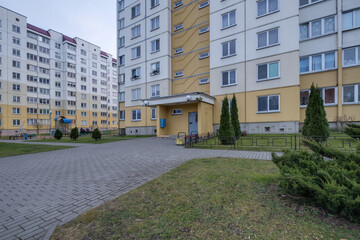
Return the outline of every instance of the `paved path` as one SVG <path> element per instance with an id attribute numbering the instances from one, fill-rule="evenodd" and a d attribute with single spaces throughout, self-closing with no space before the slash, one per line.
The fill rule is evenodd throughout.
<path id="1" fill-rule="evenodd" d="M 134 188 L 191 159 L 206 157 L 235 157 L 268 160 L 271 158 L 270 153 L 264 152 L 234 151 L 195 149 L 187 149 L 175 145 L 174 140 L 153 138 L 144 138 L 103 144 L 85 145 L 75 148 L 12 157 L 0 158 L 0 239 L 48 239 L 56 225 L 69 221 L 84 212 L 120 195 L 125 193 Z"/>

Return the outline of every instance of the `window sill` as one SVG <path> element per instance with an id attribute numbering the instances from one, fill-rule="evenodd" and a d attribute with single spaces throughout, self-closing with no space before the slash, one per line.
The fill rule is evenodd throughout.
<path id="1" fill-rule="evenodd" d="M 160 29 L 160 27 L 156 27 L 158 28 L 151 29 L 150 32 L 154 31 L 158 29 Z"/>
<path id="2" fill-rule="evenodd" d="M 256 17 L 256 19 L 257 19 L 268 16 L 269 15 L 279 12 L 280 10 L 279 9 L 272 12 L 268 13 L 266 13 L 264 14 Z"/>
<path id="3" fill-rule="evenodd" d="M 138 120 L 132 120 L 132 122 L 140 122 L 141 120 L 142 119 Z"/>
<path id="4" fill-rule="evenodd" d="M 221 28 L 221 30 L 225 30 L 230 28 L 233 27 L 237 26 L 237 24 L 235 24 Z"/>
<path id="5" fill-rule="evenodd" d="M 300 75 L 304 75 L 311 74 L 319 73 L 329 71 L 337 70 L 337 67 L 329 69 L 315 71 L 307 72 L 302 72 L 304 73 L 300 72 Z"/>
<path id="6" fill-rule="evenodd" d="M 160 52 L 160 49 L 152 52 L 150 53 L 152 54 L 156 54 L 154 53 Z"/>
<path id="7" fill-rule="evenodd" d="M 356 105 L 360 104 L 360 102 L 345 102 L 347 103 L 343 102 L 343 105 Z"/>
<path id="8" fill-rule="evenodd" d="M 142 14 L 137 14 L 139 15 L 133 16 L 132 15 L 131 20 L 141 15 Z"/>
<path id="9" fill-rule="evenodd" d="M 305 39 L 300 39 L 299 41 L 300 43 L 305 42 L 311 40 L 317 39 L 323 37 L 331 35 L 336 34 L 336 31 L 333 32 L 329 33 L 328 33 L 314 37 L 309 38 Z"/>
<path id="10" fill-rule="evenodd" d="M 255 81 L 257 82 L 261 82 L 266 81 L 276 80 L 280 79 L 280 76 L 272 78 L 268 78 Z"/>
<path id="11" fill-rule="evenodd" d="M 142 35 L 137 35 L 139 36 L 132 37 L 131 40 L 135 39 L 140 37 Z"/>
<path id="12" fill-rule="evenodd" d="M 234 54 L 230 55 L 221 57 L 221 59 L 224 59 L 232 57 L 237 55 L 238 54 Z"/>
<path id="13" fill-rule="evenodd" d="M 135 81 L 141 79 L 141 77 L 137 77 L 139 78 L 131 78 L 131 81 Z"/>
<path id="14" fill-rule="evenodd" d="M 237 83 L 234 84 L 224 85 L 221 86 L 221 88 L 232 87 L 237 85 Z"/>
<path id="15" fill-rule="evenodd" d="M 119 119 L 119 121 L 125 121 L 125 119 Z"/>
<path id="16" fill-rule="evenodd" d="M 360 66 L 360 62 L 359 64 L 355 64 L 346 66 L 343 66 L 343 68 L 349 68 L 353 67 Z"/>
<path id="17" fill-rule="evenodd" d="M 156 73 L 150 73 L 150 76 L 155 76 L 160 74 L 160 72 Z"/>
<path id="18" fill-rule="evenodd" d="M 353 30 L 358 29 L 360 28 L 360 26 L 356 26 L 348 29 L 344 29 L 341 31 L 345 32 Z"/>
<path id="19" fill-rule="evenodd" d="M 299 9 L 307 7 L 324 1 L 326 0 L 322 0 L 317 2 L 307 4 L 300 6 L 299 5 Z"/>
<path id="20" fill-rule="evenodd" d="M 150 9 L 153 9 L 160 5 L 161 4 L 157 4 L 157 5 L 151 7 Z"/>
<path id="21" fill-rule="evenodd" d="M 137 56 L 139 57 L 133 58 L 130 60 L 135 60 L 141 58 L 141 56 Z"/>
<path id="22" fill-rule="evenodd" d="M 257 114 L 269 114 L 274 113 L 278 113 L 282 112 L 279 110 L 277 111 L 272 111 L 262 112 L 258 112 L 257 110 Z"/>
<path id="23" fill-rule="evenodd" d="M 328 107 L 337 106 L 339 104 L 335 103 L 333 104 L 324 104 L 324 107 Z"/>
<path id="24" fill-rule="evenodd" d="M 154 118 L 156 119 L 151 118 L 151 121 L 156 121 L 158 119 Z"/>
<path id="25" fill-rule="evenodd" d="M 262 47 L 257 48 L 256 50 L 260 50 L 272 47 L 277 46 L 279 46 L 281 44 L 279 43 L 275 44 Z"/>

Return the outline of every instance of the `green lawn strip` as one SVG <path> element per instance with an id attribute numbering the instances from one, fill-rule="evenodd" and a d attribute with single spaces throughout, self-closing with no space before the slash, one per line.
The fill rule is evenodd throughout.
<path id="1" fill-rule="evenodd" d="M 58 150 L 63 149 L 70 148 L 72 147 L 66 146 L 62 146 L 42 145 L 28 144 L 8 143 L 0 143 L 0 157 L 6 157 L 10 156 L 26 154 L 42 152 Z"/>
<path id="2" fill-rule="evenodd" d="M 148 137 L 150 136 L 139 136 L 141 135 L 135 136 L 123 136 L 109 135 L 101 136 L 103 137 L 99 140 L 94 140 L 90 135 L 88 136 L 82 136 L 75 140 L 70 139 L 70 137 L 63 137 L 63 138 L 59 140 L 53 138 L 53 139 L 30 140 L 28 141 L 30 142 L 49 142 L 68 143 L 77 143 L 96 144 L 100 144 L 113 142 L 127 140 L 137 138 Z"/>
<path id="3" fill-rule="evenodd" d="M 171 239 L 357 239 L 360 233 L 360 226 L 343 219 L 328 216 L 315 208 L 296 203 L 288 197 L 284 197 L 276 185 L 279 174 L 277 167 L 271 162 L 254 160 L 234 159 L 224 159 L 204 159 L 192 160 L 152 181 L 151 181 L 132 191 L 83 214 L 76 219 L 56 229 L 51 239 Z"/>
<path id="4" fill-rule="evenodd" d="M 309 148 L 303 145 L 302 141 L 304 138 L 300 135 L 296 133 L 296 143 L 295 140 L 295 134 L 250 134 L 252 135 L 243 136 L 238 140 L 236 142 L 235 149 L 233 145 L 221 145 L 217 137 L 213 138 L 207 140 L 199 141 L 199 143 L 193 145 L 193 147 L 198 148 L 207 149 L 205 148 L 214 149 L 243 150 L 266 151 L 280 151 L 283 149 L 295 149 L 295 145 L 298 150 L 301 149 L 305 150 Z M 331 135 L 327 142 L 328 146 L 331 146 L 339 149 L 348 150 L 354 150 L 357 143 L 357 141 L 344 134 L 336 134 Z"/>

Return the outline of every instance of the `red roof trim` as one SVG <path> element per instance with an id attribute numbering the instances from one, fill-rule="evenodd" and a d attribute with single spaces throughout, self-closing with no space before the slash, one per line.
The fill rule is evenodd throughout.
<path id="1" fill-rule="evenodd" d="M 78 44 L 77 43 L 74 39 L 69 37 L 65 35 L 63 35 L 63 42 L 67 41 L 74 44 Z"/>
<path id="2" fill-rule="evenodd" d="M 105 52 L 101 51 L 100 54 L 108 58 L 110 56 Z"/>
<path id="3" fill-rule="evenodd" d="M 115 63 L 117 63 L 117 60 L 114 58 L 111 60 Z"/>
<path id="4" fill-rule="evenodd" d="M 46 36 L 51 37 L 51 36 L 48 31 L 45 30 L 35 26 L 28 23 L 27 24 L 27 28 L 41 34 Z"/>

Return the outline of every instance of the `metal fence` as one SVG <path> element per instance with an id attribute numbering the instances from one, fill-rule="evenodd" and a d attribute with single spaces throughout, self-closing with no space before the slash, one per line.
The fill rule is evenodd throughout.
<path id="1" fill-rule="evenodd" d="M 185 144 L 187 147 L 206 148 L 226 149 L 243 150 L 253 150 L 276 151 L 280 151 L 284 149 L 297 150 L 306 150 L 309 148 L 304 145 L 303 140 L 308 139 L 318 140 L 327 146 L 346 151 L 356 151 L 356 147 L 360 142 L 354 138 L 360 139 L 360 136 L 331 136 L 327 138 L 318 136 L 312 137 L 305 137 L 301 135 L 254 135 L 242 136 L 237 139 L 234 137 L 221 137 L 228 143 L 223 144 L 219 136 L 212 135 L 207 135 L 202 136 L 192 135 L 185 136 Z"/>

